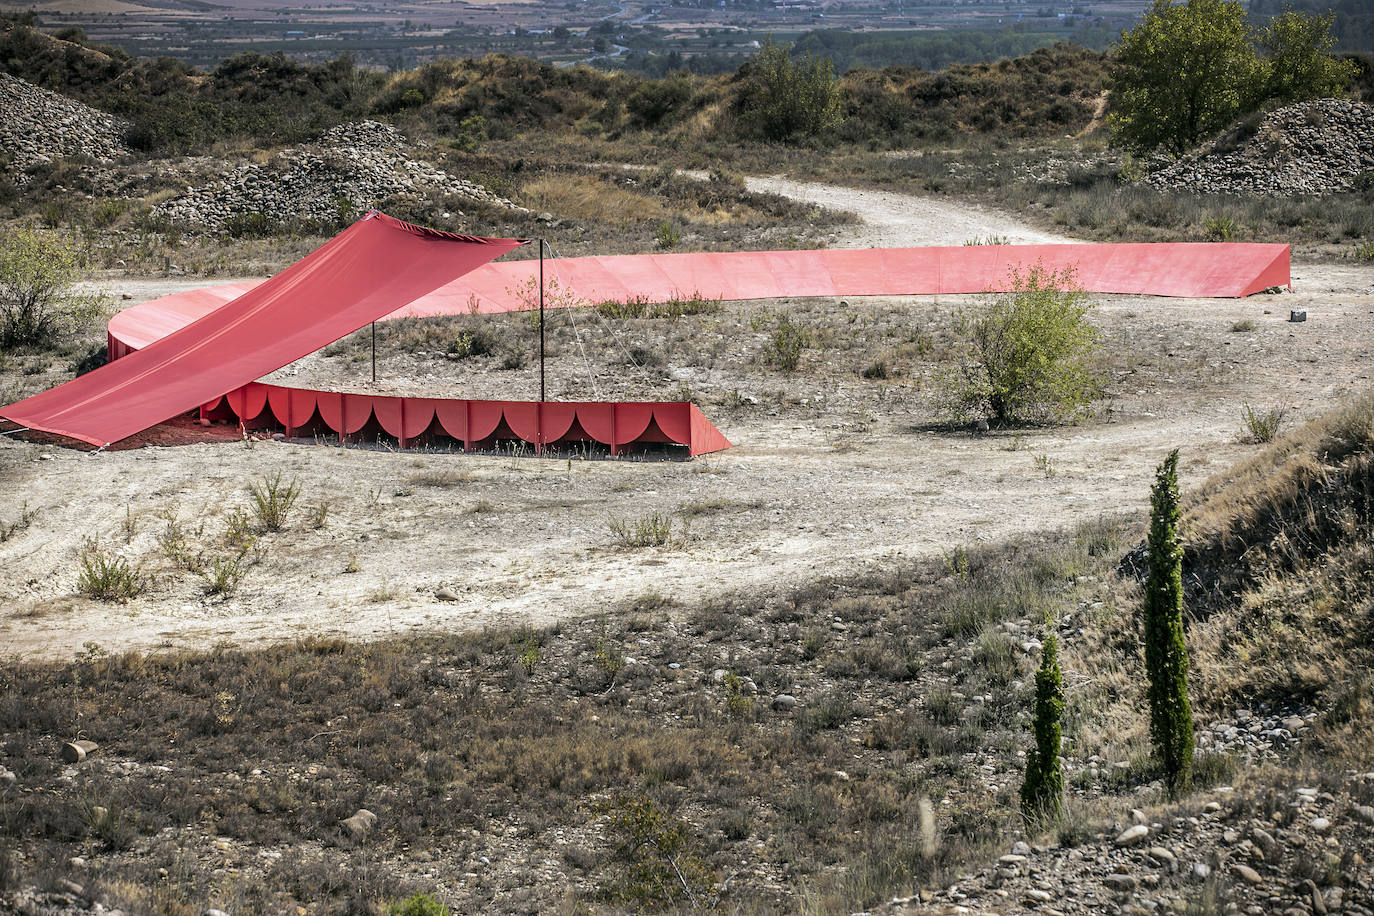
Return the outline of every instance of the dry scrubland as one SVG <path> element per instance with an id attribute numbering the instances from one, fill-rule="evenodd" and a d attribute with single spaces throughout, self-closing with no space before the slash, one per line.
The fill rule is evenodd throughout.
<path id="1" fill-rule="evenodd" d="M 353 449 L 171 423 L 99 456 L 46 441 L 0 439 L 0 911 L 48 913 L 375 913 L 424 892 L 460 912 L 1374 913 L 1371 681 L 1374 294 L 1368 186 L 1281 200 L 1153 189 L 1100 138 L 1102 56 L 1067 48 L 935 75 L 895 69 L 846 75 L 848 118 L 833 151 L 760 144 L 738 117 L 738 79 L 646 81 L 493 57 L 388 77 L 245 58 L 207 75 L 122 60 L 5 27 L 22 72 L 130 119 L 129 149 L 98 163 L 47 143 L 73 124 L 119 131 L 96 118 L 34 117 L 50 131 L 10 128 L 38 156 L 0 185 L 2 213 L 75 238 L 101 287 L 123 305 L 224 278 L 269 274 L 309 251 L 365 204 L 463 232 L 550 236 L 561 254 L 1050 239 L 1273 239 L 1296 242 L 1295 288 L 1242 301 L 1096 297 L 1103 396 L 1078 424 L 976 433 L 935 423 L 934 392 L 958 352 L 957 315 L 978 297 L 632 304 L 551 315 L 550 391 L 555 397 L 693 398 L 738 447 L 695 462 Z M 1199 755 L 1196 792 L 1170 803 L 1148 754 L 1138 629 L 1145 505 L 1154 466 L 1174 446 L 1183 448 L 1188 632 Z M 380 383 L 368 381 L 368 339 L 356 334 L 276 375 L 346 390 L 504 397 L 533 396 L 535 327 L 527 314 L 389 323 L 379 328 Z M 1068 818 L 1052 831 L 1028 836 L 1016 812 L 1040 638 L 1052 630 L 1063 643 Z M 0 395 L 6 402 L 67 379 L 104 344 L 99 327 L 52 350 L 3 353 Z M 1251 164 L 1268 129 L 1256 120 L 1213 150 Z M 208 199 L 234 201 L 212 231 L 172 216 Z M 351 174 L 359 201 L 329 195 L 331 168 Z M 265 199 L 310 217 L 283 223 L 252 207 Z M 61 760 L 64 742 L 99 744 L 80 764 Z M 287 197 L 301 169 L 314 170 L 309 199 Z"/>

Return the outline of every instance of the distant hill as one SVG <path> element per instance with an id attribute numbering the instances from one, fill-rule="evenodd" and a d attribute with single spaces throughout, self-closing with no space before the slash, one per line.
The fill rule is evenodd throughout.
<path id="1" fill-rule="evenodd" d="M 561 68 L 530 59 L 503 55 L 438 61 L 390 76 L 357 67 L 347 55 L 322 64 L 301 63 L 278 54 L 241 53 L 204 72 L 174 59 L 136 60 L 117 48 L 90 44 L 78 33 L 49 35 L 20 22 L 0 21 L 0 70 L 122 117 L 132 123 L 126 140 L 133 148 L 156 154 L 193 153 L 223 139 L 250 139 L 264 147 L 302 141 L 342 122 L 382 116 L 417 133 L 468 143 L 477 136 L 506 138 L 576 132 L 614 139 L 626 133 L 651 132 L 658 140 L 704 136 L 747 141 L 754 133 L 737 114 L 747 70 L 711 77 L 676 73 L 659 80 L 628 72 L 610 73 L 585 66 Z M 844 120 L 832 139 L 889 146 L 974 135 L 1024 137 L 1059 135 L 1080 131 L 1090 123 L 1106 80 L 1106 55 L 1068 43 L 992 62 L 954 65 L 934 72 L 910 66 L 848 69 L 840 84 Z"/>

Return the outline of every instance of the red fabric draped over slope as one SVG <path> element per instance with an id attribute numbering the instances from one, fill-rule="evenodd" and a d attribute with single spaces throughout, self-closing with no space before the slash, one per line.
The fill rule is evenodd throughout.
<path id="1" fill-rule="evenodd" d="M 100 445 L 117 441 L 211 401 L 327 345 L 522 244 L 519 240 L 469 237 L 423 229 L 381 214 L 370 214 L 293 266 L 204 316 L 91 373 L 0 410 L 0 416 L 22 425 Z"/>

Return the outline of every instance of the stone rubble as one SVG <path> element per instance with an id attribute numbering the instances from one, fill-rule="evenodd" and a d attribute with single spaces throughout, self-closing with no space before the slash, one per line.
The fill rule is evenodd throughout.
<path id="1" fill-rule="evenodd" d="M 113 116 L 5 73 L 0 73 L 0 148 L 9 158 L 8 171 L 22 184 L 29 170 L 59 159 L 84 156 L 106 164 L 131 154 L 122 139 L 127 123 Z"/>
<path id="2" fill-rule="evenodd" d="M 1319 195 L 1350 191 L 1374 178 L 1374 106 L 1345 99 L 1323 99 L 1280 108 L 1264 117 L 1254 135 L 1232 151 L 1225 136 L 1181 160 L 1148 176 L 1145 181 L 1154 188 L 1184 190 L 1199 193 L 1252 194 L 1271 196 Z"/>
<path id="3" fill-rule="evenodd" d="M 1359 800 L 1374 792 L 1374 773 L 1351 773 L 1322 781 L 1328 788 L 1300 787 L 1278 788 L 1256 798 L 1224 786 L 1169 809 L 1155 809 L 1149 843 L 1120 844 L 1112 833 L 1101 834 L 1079 845 L 1035 846 L 1017 842 L 1011 854 L 945 888 L 923 891 L 919 898 L 897 898 L 873 911 L 894 916 L 919 913 L 1158 914 L 1201 912 L 1197 905 L 1214 883 L 1218 899 L 1215 912 L 1251 916 L 1280 913 L 1301 916 L 1330 913 L 1369 916 L 1374 912 L 1374 870 L 1371 866 L 1369 827 L 1358 814 Z M 1314 819 L 1328 822 L 1321 830 L 1312 826 Z M 1223 801 L 1206 801 L 1208 793 Z"/>
<path id="4" fill-rule="evenodd" d="M 160 205 L 154 213 L 179 225 L 219 232 L 234 218 L 249 214 L 261 214 L 270 221 L 333 224 L 343 219 L 356 218 L 386 198 L 402 195 L 435 193 L 525 211 L 488 190 L 407 155 L 412 146 L 399 130 L 373 120 L 337 126 L 308 146 L 283 150 L 266 164 L 245 163 L 221 172 L 218 179 L 197 187 L 188 187 L 185 193 Z"/>

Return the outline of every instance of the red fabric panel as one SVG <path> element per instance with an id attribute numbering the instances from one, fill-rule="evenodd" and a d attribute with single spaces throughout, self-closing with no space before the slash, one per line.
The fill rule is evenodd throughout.
<path id="1" fill-rule="evenodd" d="M 329 429 L 342 434 L 345 408 L 343 394 L 336 392 L 317 392 L 317 406 L 322 420 Z"/>
<path id="2" fill-rule="evenodd" d="M 373 397 L 369 395 L 349 394 L 343 394 L 343 423 L 341 427 L 332 427 L 342 434 L 347 435 L 355 433 L 361 430 L 372 416 Z"/>
<path id="3" fill-rule="evenodd" d="M 417 437 L 429 429 L 436 416 L 436 406 L 441 402 L 434 399 L 420 398 L 405 398 L 404 437 L 410 439 Z"/>
<path id="4" fill-rule="evenodd" d="M 732 447 L 732 443 L 709 421 L 696 405 L 689 404 L 692 430 L 691 455 L 696 455 L 709 453 Z"/>
<path id="5" fill-rule="evenodd" d="M 1040 264 L 1051 270 L 1075 268 L 1080 286 L 1091 292 L 1194 297 L 1238 297 L 1290 283 L 1287 245 L 1238 243 L 1133 243 L 1091 245 L 973 246 L 897 249 L 842 249 L 813 251 L 701 253 L 581 258 L 546 261 L 546 275 L 588 303 L 642 296 L 657 301 L 700 294 L 729 300 L 801 296 L 926 295 L 968 293 L 1005 288 L 1010 270 Z M 390 317 L 466 314 L 471 297 L 476 296 L 482 313 L 509 311 L 525 307 L 515 294 L 537 273 L 537 261 L 489 263 L 385 316 Z M 136 351 L 210 313 L 247 284 L 178 293 L 122 311 L 110 323 L 110 338 Z"/>
<path id="6" fill-rule="evenodd" d="M 294 429 L 306 426 L 315 412 L 317 403 L 317 392 L 305 389 L 296 389 L 279 386 L 268 386 L 269 402 L 276 417 L 283 426 Z"/>
<path id="7" fill-rule="evenodd" d="M 684 445 L 691 446 L 691 416 L 688 408 L 692 405 L 688 402 L 657 403 L 653 409 L 654 420 L 659 428 L 669 440 Z"/>
<path id="8" fill-rule="evenodd" d="M 430 292 L 520 244 L 519 240 L 474 238 L 424 230 L 380 214 L 370 214 L 301 261 L 225 305 L 122 358 L 60 386 L 0 410 L 0 415 L 19 424 L 100 445 L 117 441 L 202 404 L 294 361 Z"/>
<path id="9" fill-rule="evenodd" d="M 249 384 L 228 393 L 227 398 L 230 406 L 241 421 L 251 420 L 259 416 L 267 404 L 267 387 L 260 384 Z"/>
<path id="10" fill-rule="evenodd" d="M 532 443 L 539 443 L 538 426 L 538 405 L 533 402 L 502 402 L 502 411 L 507 424 L 517 437 Z"/>
<path id="11" fill-rule="evenodd" d="M 578 412 L 582 405 L 564 402 L 546 402 L 539 406 L 542 413 L 543 435 L 543 441 L 547 443 L 555 441 L 565 436 L 573 426 Z"/>
<path id="12" fill-rule="evenodd" d="M 490 437 L 496 430 L 501 423 L 503 410 L 508 402 L 498 401 L 478 401 L 474 400 L 468 402 L 469 407 L 467 440 L 472 441 L 478 441 Z M 443 416 L 441 411 L 441 421 Z"/>
<path id="13" fill-rule="evenodd" d="M 603 402 L 599 403 L 581 403 L 577 405 L 576 410 L 577 419 L 582 428 L 595 440 L 606 445 L 613 445 L 613 432 L 612 434 L 614 404 Z"/>
<path id="14" fill-rule="evenodd" d="M 436 416 L 444 430 L 454 439 L 465 442 L 477 437 L 469 437 L 468 432 L 469 425 L 468 418 L 470 402 L 465 400 L 446 400 L 436 402 Z"/>
<path id="15" fill-rule="evenodd" d="M 622 445 L 631 443 L 642 436 L 653 418 L 653 410 L 656 405 L 652 403 L 617 403 L 615 413 L 614 445 Z"/>
<path id="16" fill-rule="evenodd" d="M 385 432 L 399 439 L 404 437 L 404 427 L 402 420 L 406 410 L 406 399 L 400 397 L 372 396 L 371 409 L 379 424 Z"/>

